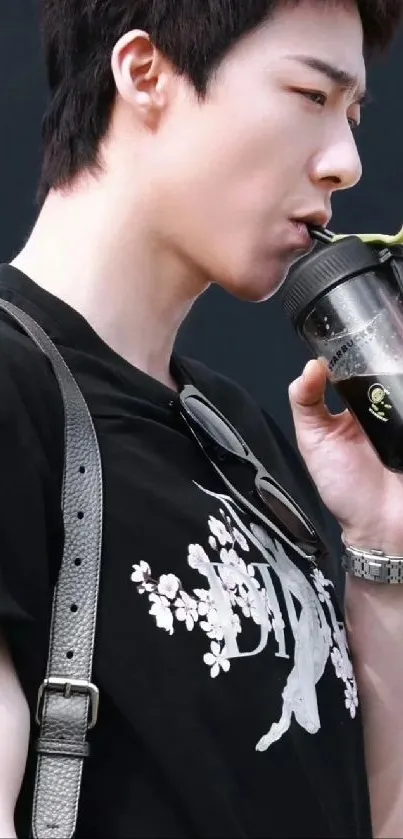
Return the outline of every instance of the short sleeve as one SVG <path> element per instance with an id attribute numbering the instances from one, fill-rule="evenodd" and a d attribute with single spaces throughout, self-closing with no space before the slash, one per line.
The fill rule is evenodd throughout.
<path id="1" fill-rule="evenodd" d="M 60 564 L 63 534 L 60 498 L 62 469 L 60 443 L 63 438 L 61 398 L 47 361 L 28 339 L 1 321 L 0 326 L 0 624 L 9 644 L 22 685 L 29 699 L 41 680 L 46 661 L 53 588 Z"/>

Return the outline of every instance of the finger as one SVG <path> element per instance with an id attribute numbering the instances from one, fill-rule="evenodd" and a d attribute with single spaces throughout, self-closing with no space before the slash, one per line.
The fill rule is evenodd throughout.
<path id="1" fill-rule="evenodd" d="M 301 424 L 316 424 L 329 427 L 332 421 L 332 416 L 327 408 L 325 404 L 325 394 L 327 383 L 327 375 L 326 366 L 324 362 L 320 360 L 311 360 L 306 366 L 301 376 L 290 385 L 289 392 L 289 397 L 294 420 L 297 427 Z"/>

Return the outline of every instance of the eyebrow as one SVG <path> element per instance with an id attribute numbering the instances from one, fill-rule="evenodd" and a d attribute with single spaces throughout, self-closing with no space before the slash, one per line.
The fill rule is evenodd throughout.
<path id="1" fill-rule="evenodd" d="M 326 61 L 313 56 L 299 55 L 294 55 L 290 57 L 309 68 L 314 70 L 325 76 L 334 83 L 341 89 L 347 91 L 357 91 L 357 96 L 355 102 L 363 106 L 369 99 L 369 94 L 367 90 L 361 86 L 356 76 L 352 75 L 347 71 L 336 66 Z"/>

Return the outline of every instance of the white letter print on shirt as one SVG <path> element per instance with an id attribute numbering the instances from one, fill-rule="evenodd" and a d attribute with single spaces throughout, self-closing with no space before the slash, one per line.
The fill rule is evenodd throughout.
<path id="1" fill-rule="evenodd" d="M 316 689 L 330 657 L 337 676 L 344 682 L 346 708 L 354 718 L 358 704 L 357 689 L 344 628 L 340 625 L 328 590 L 332 585 L 317 568 L 311 571 L 312 584 L 286 554 L 281 544 L 271 539 L 263 527 L 253 524 L 248 528 L 234 509 L 232 500 L 224 495 L 218 495 L 199 487 L 201 491 L 214 498 L 222 505 L 219 518 L 209 517 L 208 547 L 218 558 L 212 561 L 202 545 L 188 545 L 188 564 L 208 581 L 209 588 L 194 589 L 190 594 L 184 590 L 179 579 L 173 574 L 162 574 L 158 580 L 154 579 L 146 561 L 134 566 L 131 578 L 140 594 L 147 594 L 150 602 L 150 614 L 154 616 L 158 627 L 173 635 L 178 621 L 192 632 L 197 625 L 210 639 L 210 651 L 203 656 L 212 678 L 229 671 L 233 659 L 260 654 L 267 644 L 269 633 L 273 631 L 277 646 L 276 657 L 288 658 L 284 630 L 285 626 L 273 580 L 274 574 L 280 583 L 286 606 L 287 616 L 295 641 L 293 665 L 282 694 L 283 703 L 281 718 L 272 724 L 256 745 L 257 751 L 265 751 L 288 731 L 293 716 L 302 728 L 313 735 L 320 730 L 320 721 Z M 243 619 L 253 620 L 260 629 L 260 640 L 256 648 L 241 653 L 237 640 L 242 631 L 240 613 Z M 251 544 L 262 556 L 262 562 L 246 564 Z M 298 616 L 295 606 L 296 601 L 300 608 Z"/>

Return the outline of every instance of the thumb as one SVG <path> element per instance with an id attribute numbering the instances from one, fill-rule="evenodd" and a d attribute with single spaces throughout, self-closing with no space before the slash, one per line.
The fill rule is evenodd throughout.
<path id="1" fill-rule="evenodd" d="M 327 382 L 327 370 L 326 363 L 322 360 L 313 360 L 308 362 L 301 376 L 292 383 L 289 388 L 289 398 L 297 434 L 306 428 L 319 428 L 323 431 L 328 431 L 331 425 L 333 417 L 325 405 L 325 394 Z"/>

